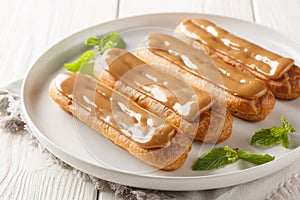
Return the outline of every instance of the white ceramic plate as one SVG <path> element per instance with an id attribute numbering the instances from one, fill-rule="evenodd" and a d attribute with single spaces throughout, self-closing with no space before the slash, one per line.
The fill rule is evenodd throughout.
<path id="1" fill-rule="evenodd" d="M 216 170 L 206 171 L 191 171 L 192 162 L 199 156 L 199 149 L 203 148 L 200 143 L 195 143 L 184 166 L 174 172 L 167 172 L 155 170 L 133 157 L 127 152 L 114 145 L 101 135 L 96 133 L 73 117 L 62 111 L 49 97 L 47 91 L 49 83 L 54 76 L 63 70 L 63 63 L 68 62 L 78 57 L 85 49 L 84 43 L 85 39 L 91 36 L 100 36 L 115 31 L 120 32 L 128 45 L 128 49 L 134 49 L 140 40 L 144 38 L 148 33 L 166 31 L 166 29 L 174 29 L 181 20 L 188 17 L 200 17 L 208 19 L 236 34 L 262 45 L 266 48 L 287 56 L 297 59 L 300 50 L 300 46 L 286 37 L 270 29 L 248 22 L 219 16 L 188 13 L 173 13 L 171 14 L 158 14 L 133 17 L 112 21 L 89 28 L 75 34 L 61 41 L 42 55 L 28 72 L 23 84 L 22 95 L 22 107 L 26 121 L 36 137 L 51 153 L 77 169 L 103 179 L 127 185 L 152 189 L 181 191 L 186 190 L 197 190 L 219 188 L 243 183 L 260 178 L 275 172 L 291 163 L 300 157 L 300 136 L 299 131 L 292 136 L 292 149 L 285 149 L 279 145 L 271 148 L 257 148 L 249 145 L 252 134 L 257 130 L 264 127 L 280 126 L 280 118 L 283 114 L 288 121 L 294 125 L 296 129 L 300 131 L 299 115 L 300 99 L 292 101 L 277 101 L 275 108 L 265 121 L 250 123 L 234 118 L 232 136 L 225 142 L 217 146 L 226 146 L 235 147 L 259 153 L 268 153 L 277 157 L 275 161 L 259 166 L 255 166 L 243 161 L 239 161 L 235 163 Z M 78 135 L 78 131 L 85 133 Z M 296 64 L 300 63 L 298 59 Z"/>

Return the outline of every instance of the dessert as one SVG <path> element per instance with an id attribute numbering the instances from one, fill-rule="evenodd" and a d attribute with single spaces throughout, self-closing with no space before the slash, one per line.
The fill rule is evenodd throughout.
<path id="1" fill-rule="evenodd" d="M 49 87 L 49 93 L 52 98 L 61 108 L 75 116 L 97 131 L 117 145 L 128 151 L 137 158 L 159 169 L 166 170 L 174 170 L 180 167 L 184 162 L 191 148 L 192 140 L 187 135 L 180 132 L 169 122 L 152 114 L 135 103 L 131 102 L 130 106 L 125 106 L 127 99 L 123 96 L 114 92 L 114 98 L 112 98 L 113 91 L 93 78 L 83 74 L 66 72 L 58 75 L 53 79 Z"/>
<path id="2" fill-rule="evenodd" d="M 200 49 L 197 49 L 172 36 L 159 33 L 155 33 L 147 36 L 147 37 L 143 43 L 143 48 L 139 48 L 137 51 L 137 56 L 145 62 L 150 64 L 158 70 L 177 78 L 182 78 L 194 88 L 202 90 L 209 91 L 215 99 L 227 106 L 232 114 L 243 119 L 251 121 L 257 121 L 265 119 L 272 110 L 276 101 L 272 92 L 267 88 L 263 82 L 248 74 L 242 72 L 234 68 L 227 64 L 216 59 L 211 59 L 205 52 Z"/>
<path id="3" fill-rule="evenodd" d="M 223 105 L 210 99 L 210 94 L 203 90 L 193 89 L 186 83 L 182 80 L 174 78 L 166 73 L 162 73 L 151 66 L 145 63 L 132 54 L 124 50 L 118 49 L 108 49 L 102 57 L 103 63 L 94 68 L 95 74 L 101 83 L 126 96 L 131 100 L 160 117 L 165 118 L 184 133 L 186 133 L 190 138 L 206 142 L 217 143 L 224 141 L 231 135 L 232 127 L 232 118 L 230 113 Z"/>
<path id="4" fill-rule="evenodd" d="M 183 40 L 197 48 L 202 48 L 211 56 L 217 58 L 220 62 L 224 62 L 242 71 L 253 75 L 264 82 L 271 90 L 277 98 L 284 99 L 294 99 L 300 96 L 300 68 L 294 64 L 294 60 L 290 58 L 286 58 L 263 48 L 253 43 L 232 34 L 209 21 L 204 19 L 185 19 L 180 23 L 176 29 L 176 31 L 184 35 Z"/>

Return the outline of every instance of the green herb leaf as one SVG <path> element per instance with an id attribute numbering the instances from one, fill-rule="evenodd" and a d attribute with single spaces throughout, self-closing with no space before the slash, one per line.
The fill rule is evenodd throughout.
<path id="1" fill-rule="evenodd" d="M 289 146 L 289 142 L 288 133 L 287 132 L 283 132 L 283 134 L 281 136 L 280 141 L 282 146 L 286 148 L 290 147 Z"/>
<path id="2" fill-rule="evenodd" d="M 89 50 L 85 51 L 81 57 L 76 61 L 72 63 L 68 63 L 64 64 L 64 67 L 68 70 L 74 72 L 78 72 L 82 67 L 81 73 L 83 73 L 89 75 L 94 76 L 93 70 L 93 66 L 89 64 L 90 61 L 94 59 L 97 53 L 100 52 L 101 54 L 106 50 L 110 48 L 125 48 L 126 46 L 125 42 L 117 32 L 115 32 L 108 35 L 106 35 L 99 39 L 100 38 L 92 37 L 89 38 L 85 41 L 85 45 L 93 46 L 94 48 L 93 50 Z"/>
<path id="3" fill-rule="evenodd" d="M 287 122 L 283 116 L 281 118 L 282 126 L 287 132 L 291 133 L 296 132 L 296 131 L 289 122 Z"/>
<path id="4" fill-rule="evenodd" d="M 256 132 L 255 132 L 251 139 L 251 145 L 256 145 L 269 146 L 277 144 L 280 142 L 280 135 L 278 136 L 274 135 L 272 129 L 262 129 Z"/>
<path id="5" fill-rule="evenodd" d="M 193 170 L 209 170 L 213 169 L 235 162 L 237 158 L 237 152 L 234 150 L 226 146 L 226 147 L 215 148 L 199 157 L 196 161 L 193 166 Z"/>
<path id="6" fill-rule="evenodd" d="M 264 154 L 266 155 L 252 153 L 248 151 L 236 149 L 232 149 L 227 146 L 225 147 L 215 148 L 199 157 L 195 162 L 193 166 L 193 170 L 209 170 L 217 168 L 234 162 L 238 159 L 242 159 L 249 162 L 259 165 L 264 163 L 269 162 L 275 159 L 275 157 L 268 154 Z"/>
<path id="7" fill-rule="evenodd" d="M 112 34 L 106 35 L 99 39 L 94 37 L 91 37 L 86 40 L 85 44 L 88 45 L 96 47 L 100 52 L 101 54 L 106 50 L 112 48 L 119 48 L 123 49 L 127 46 L 126 45 L 124 41 L 120 35 L 116 32 L 113 32 Z"/>
<path id="8" fill-rule="evenodd" d="M 85 42 L 85 45 L 95 46 L 100 45 L 101 42 L 99 38 L 93 37 L 88 38 Z"/>
<path id="9" fill-rule="evenodd" d="M 256 145 L 269 146 L 274 145 L 280 143 L 283 147 L 288 148 L 289 146 L 289 142 L 288 133 L 292 133 L 296 131 L 289 122 L 287 122 L 283 116 L 281 117 L 282 127 L 274 127 L 267 129 L 262 129 L 254 133 L 254 134 L 251 139 L 251 145 Z"/>
<path id="10" fill-rule="evenodd" d="M 103 36 L 100 40 L 99 48 L 102 54 L 105 50 L 106 50 L 110 48 L 119 48 L 123 49 L 127 46 L 126 45 L 124 41 L 120 35 L 116 32 L 110 34 L 109 35 Z"/>
<path id="11" fill-rule="evenodd" d="M 247 161 L 258 165 L 266 163 L 271 161 L 275 159 L 275 157 L 273 156 L 268 155 L 270 154 L 264 154 L 266 155 L 252 153 L 248 151 L 240 150 L 238 150 L 237 153 L 239 158 Z"/>
<path id="12" fill-rule="evenodd" d="M 86 51 L 85 51 L 81 57 L 76 61 L 72 63 L 65 63 L 64 66 L 67 70 L 74 72 L 78 72 L 80 70 L 81 66 L 87 63 L 91 60 L 96 56 L 97 52 L 96 50 L 88 50 Z"/>

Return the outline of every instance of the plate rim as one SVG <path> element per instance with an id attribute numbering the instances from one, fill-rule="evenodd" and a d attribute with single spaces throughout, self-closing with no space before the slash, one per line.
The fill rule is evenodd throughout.
<path id="1" fill-rule="evenodd" d="M 25 93 L 27 80 L 31 72 L 43 57 L 49 54 L 59 46 L 63 41 L 70 40 L 83 33 L 95 29 L 100 26 L 108 25 L 112 23 L 120 23 L 124 21 L 132 20 L 138 18 L 146 18 L 154 16 L 165 16 L 180 15 L 185 16 L 192 15 L 204 17 L 206 16 L 216 18 L 221 18 L 227 20 L 240 21 L 244 23 L 249 23 L 253 25 L 258 26 L 269 31 L 275 31 L 277 35 L 280 35 L 292 42 L 296 43 L 295 45 L 300 47 L 298 42 L 286 36 L 282 33 L 274 30 L 266 26 L 242 19 L 239 19 L 226 16 L 202 13 L 186 12 L 172 12 L 168 13 L 157 13 L 153 14 L 137 15 L 108 21 L 91 26 L 83 29 L 61 39 L 42 53 L 34 63 L 27 71 L 22 84 L 21 93 L 21 107 L 24 118 L 33 134 L 42 144 L 47 150 L 63 161 L 81 171 L 87 173 L 85 169 L 78 164 L 78 159 L 61 148 L 55 144 L 38 129 L 31 120 L 26 108 L 25 101 Z M 118 171 L 101 167 L 102 171 L 109 174 L 114 173 L 122 174 L 124 176 L 133 176 L 138 179 L 148 178 L 161 181 L 175 180 L 182 181 L 198 181 L 203 179 L 205 180 L 209 179 L 209 180 L 221 177 L 226 177 L 231 175 L 238 176 L 244 173 L 254 173 L 247 181 L 242 180 L 233 184 L 220 184 L 216 187 L 207 187 L 203 186 L 198 188 L 184 188 L 185 191 L 190 190 L 196 190 L 213 189 L 236 185 L 258 179 L 273 173 L 292 163 L 293 162 L 285 163 L 281 160 L 286 160 L 286 157 L 292 157 L 292 161 L 299 157 L 297 154 L 300 150 L 300 146 L 276 159 L 282 166 L 277 168 L 271 172 L 264 175 L 265 176 L 257 175 L 255 176 L 255 172 L 258 168 L 262 168 L 275 163 L 274 162 L 245 169 L 219 174 L 196 176 L 187 176 L 183 177 L 179 176 L 164 176 L 160 175 L 154 176 L 153 175 L 149 176 L 146 174 L 134 174 L 122 171 Z M 85 160 L 79 160 L 79 162 L 83 162 L 85 165 L 89 165 L 93 168 L 100 168 L 100 166 L 95 165 Z M 127 183 L 120 183 L 136 187 L 141 187 L 136 180 L 133 184 Z M 182 188 L 166 188 L 167 190 L 174 191 L 182 191 Z M 160 188 L 148 186 L 147 188 L 160 190 Z M 120 182 L 117 180 L 107 180 L 109 181 Z M 89 173 L 90 174 L 95 175 L 95 173 Z"/>

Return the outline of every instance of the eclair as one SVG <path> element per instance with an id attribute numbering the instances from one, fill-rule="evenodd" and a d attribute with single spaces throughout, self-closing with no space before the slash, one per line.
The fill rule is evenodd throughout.
<path id="1" fill-rule="evenodd" d="M 201 48 L 211 56 L 217 58 L 222 62 L 224 62 L 242 71 L 253 75 L 264 82 L 271 90 L 277 98 L 289 100 L 290 99 L 294 99 L 300 96 L 300 68 L 294 64 L 294 59 L 284 57 L 263 48 L 253 43 L 232 34 L 209 21 L 204 19 L 185 19 L 180 23 L 176 29 L 176 31 L 183 35 L 182 39 L 186 42 L 197 48 Z"/>
<path id="2" fill-rule="evenodd" d="M 150 64 L 157 70 L 177 78 L 182 78 L 194 88 L 207 91 L 218 101 L 227 106 L 227 107 L 232 114 L 240 118 L 250 121 L 257 121 L 265 119 L 272 110 L 276 101 L 274 95 L 266 86 L 263 82 L 252 76 L 232 67 L 228 64 L 220 61 L 217 59 L 211 59 L 203 50 L 195 48 L 176 38 L 167 34 L 155 33 L 147 36 L 141 47 L 137 51 L 136 53 L 139 58 L 145 62 Z"/>
<path id="3" fill-rule="evenodd" d="M 192 140 L 166 120 L 156 116 L 132 101 L 128 104 L 128 98 L 109 88 L 90 76 L 78 73 L 65 72 L 58 75 L 53 79 L 49 87 L 49 93 L 53 100 L 64 110 L 70 113 L 81 120 L 120 147 L 126 150 L 135 157 L 159 169 L 166 170 L 174 170 L 178 168 L 184 163 L 191 148 Z"/>
<path id="4" fill-rule="evenodd" d="M 232 118 L 230 112 L 221 104 L 212 100 L 209 93 L 205 91 L 193 88 L 183 80 L 177 79 L 167 74 L 155 69 L 138 58 L 134 55 L 122 49 L 109 49 L 103 54 L 101 63 L 94 67 L 95 75 L 101 83 L 126 96 L 145 109 L 150 111 L 159 117 L 166 118 L 182 132 L 186 134 L 191 138 L 205 142 L 216 143 L 224 141 L 231 135 L 232 129 Z"/>

